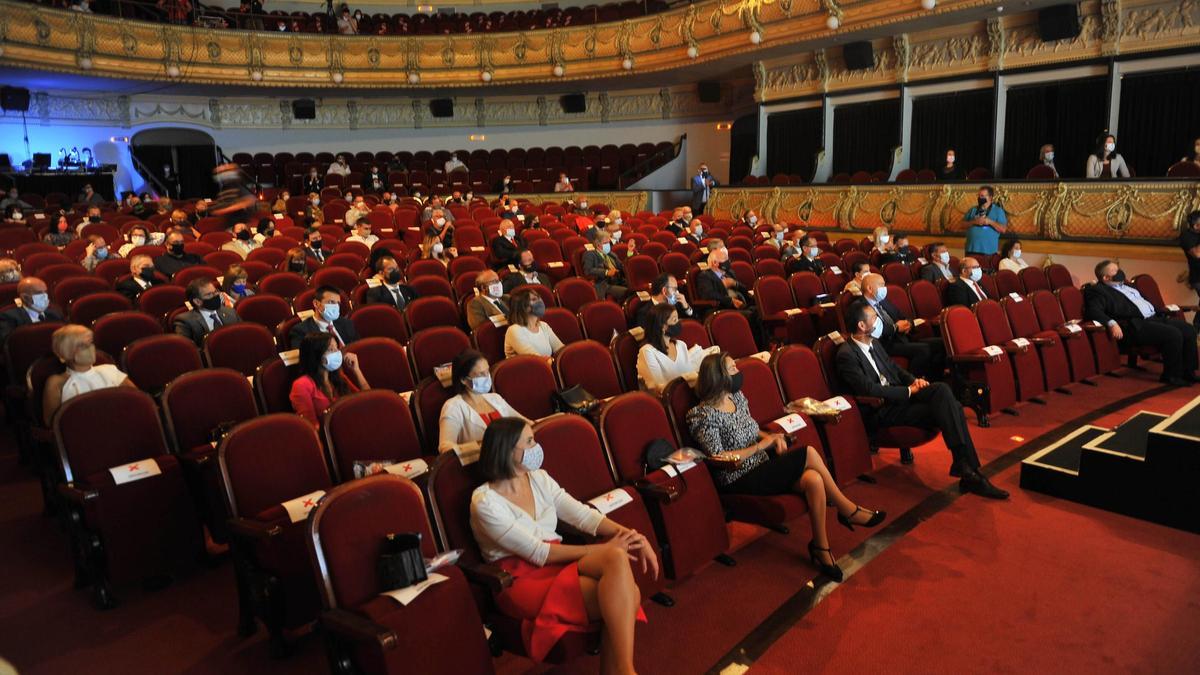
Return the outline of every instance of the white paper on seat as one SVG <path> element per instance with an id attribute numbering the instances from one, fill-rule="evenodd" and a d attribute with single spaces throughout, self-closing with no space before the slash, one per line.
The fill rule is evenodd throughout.
<path id="1" fill-rule="evenodd" d="M 294 523 L 299 522 L 305 519 L 309 513 L 325 495 L 325 491 L 318 490 L 313 492 L 285 502 L 281 504 L 289 516 L 290 522 Z"/>
<path id="2" fill-rule="evenodd" d="M 1014 292 L 1011 292 L 1007 295 L 1015 302 L 1021 302 L 1025 299 L 1018 293 Z"/>
<path id="3" fill-rule="evenodd" d="M 383 285 L 381 280 L 376 277 L 370 277 L 364 281 L 369 288 L 376 288 Z"/>
<path id="4" fill-rule="evenodd" d="M 145 478 L 161 474 L 161 470 L 154 459 L 145 459 L 108 469 L 113 478 L 115 484 L 119 485 L 139 480 Z"/>
<path id="5" fill-rule="evenodd" d="M 840 267 L 836 266 L 830 266 L 830 270 L 836 275 L 841 275 L 842 273 Z"/>
<path id="6" fill-rule="evenodd" d="M 632 497 L 623 489 L 615 489 L 587 501 L 590 504 L 602 513 L 606 515 L 633 501 Z"/>
<path id="7" fill-rule="evenodd" d="M 824 403 L 829 406 L 840 412 L 841 411 L 849 410 L 851 408 L 851 404 L 842 396 L 835 396 L 835 397 L 825 400 Z"/>
<path id="8" fill-rule="evenodd" d="M 675 477 L 682 473 L 692 469 L 696 465 L 695 461 L 678 464 L 665 464 L 660 470 L 662 471 L 671 477 Z"/>
<path id="9" fill-rule="evenodd" d="M 836 307 L 836 303 L 834 302 L 825 302 L 827 303 L 822 303 L 819 305 L 821 308 L 828 309 Z"/>
<path id="10" fill-rule="evenodd" d="M 526 216 L 523 214 L 517 214 L 517 217 L 516 215 L 518 221 L 523 222 L 526 220 Z"/>
<path id="11" fill-rule="evenodd" d="M 837 331 L 829 333 L 826 337 L 827 337 L 836 344 L 840 345 L 845 342 L 845 338 Z"/>
<path id="12" fill-rule="evenodd" d="M 679 244 L 687 244 L 688 240 L 687 239 L 683 237 L 680 237 L 676 239 Z"/>
<path id="13" fill-rule="evenodd" d="M 285 217 L 284 214 L 274 214 L 274 219 L 278 220 L 282 220 Z"/>
<path id="14" fill-rule="evenodd" d="M 296 316 L 302 321 L 314 317 L 315 313 L 312 309 L 308 309 L 296 313 Z"/>
<path id="15" fill-rule="evenodd" d="M 47 216 L 43 213 L 35 213 L 34 216 L 35 219 L 39 219 L 39 220 L 47 218 L 45 217 Z"/>
<path id="16" fill-rule="evenodd" d="M 549 268 L 560 268 L 564 267 L 564 263 L 559 261 L 555 261 L 545 264 Z"/>
<path id="17" fill-rule="evenodd" d="M 1004 352 L 1003 348 L 998 346 L 993 345 L 989 345 L 982 348 L 985 353 L 993 357 L 997 357 L 1003 354 Z"/>
<path id="18" fill-rule="evenodd" d="M 247 378 L 248 383 L 250 384 L 251 388 L 253 388 L 254 384 L 254 376 L 252 375 L 248 375 Z"/>
<path id="19" fill-rule="evenodd" d="M 421 232 L 421 228 L 419 227 L 411 226 L 407 228 L 410 232 L 411 231 Z"/>
<path id="20" fill-rule="evenodd" d="M 479 442 L 471 442 L 454 446 L 454 451 L 458 457 L 461 465 L 466 466 L 474 463 L 478 461 L 480 454 L 481 446 Z"/>
<path id="21" fill-rule="evenodd" d="M 705 271 L 709 269 L 708 263 L 704 262 L 700 262 L 696 264 L 698 265 L 697 266 L 701 271 Z"/>
<path id="22" fill-rule="evenodd" d="M 293 366 L 299 364 L 299 348 L 279 353 L 280 359 L 288 366 Z"/>
<path id="23" fill-rule="evenodd" d="M 636 294 L 640 301 L 647 302 L 651 301 L 651 296 L 648 292 L 644 291 L 638 291 Z"/>
<path id="24" fill-rule="evenodd" d="M 410 403 L 413 392 L 411 391 L 407 391 L 403 392 L 399 392 L 398 395 L 404 400 L 406 404 Z"/>
<path id="25" fill-rule="evenodd" d="M 922 257 L 917 257 L 917 262 L 922 265 L 928 264 L 926 259 Z"/>
<path id="26" fill-rule="evenodd" d="M 772 422 L 781 428 L 787 433 L 792 433 L 808 426 L 803 417 L 798 414 L 793 413 L 776 419 Z"/>
<path id="27" fill-rule="evenodd" d="M 425 460 L 418 458 L 402 462 L 395 463 L 385 466 L 383 470 L 387 473 L 401 476 L 407 478 L 413 478 L 428 472 L 429 468 Z"/>
<path id="28" fill-rule="evenodd" d="M 414 600 L 429 587 L 447 580 L 449 578 L 436 572 L 428 575 L 426 580 L 405 588 L 381 593 L 381 595 L 387 596 L 406 606 Z"/>
<path id="29" fill-rule="evenodd" d="M 784 310 L 785 315 L 790 316 L 797 314 L 803 313 L 803 310 L 798 308 L 790 308 Z"/>
<path id="30" fill-rule="evenodd" d="M 1030 341 L 1025 338 L 1015 338 L 1010 341 L 1016 346 L 1024 349 L 1030 346 Z"/>
<path id="31" fill-rule="evenodd" d="M 1069 324 L 1064 324 L 1064 326 L 1068 332 L 1073 333 L 1077 333 L 1083 330 L 1079 325 L 1075 324 L 1067 323 Z"/>
<path id="32" fill-rule="evenodd" d="M 926 323 L 926 320 L 922 318 L 917 318 L 912 321 L 912 325 L 915 327 L 918 327 Z"/>
<path id="33" fill-rule="evenodd" d="M 761 351 L 751 355 L 752 358 L 755 358 L 765 363 L 769 363 L 772 354 L 768 351 Z"/>
<path id="34" fill-rule="evenodd" d="M 502 314 L 497 314 L 487 317 L 495 327 L 503 327 L 509 325 L 506 317 Z"/>
<path id="35" fill-rule="evenodd" d="M 642 340 L 644 336 L 644 328 L 640 327 L 634 327 L 629 330 L 629 334 L 637 340 Z"/>
<path id="36" fill-rule="evenodd" d="M 1180 311 L 1180 307 L 1176 304 L 1169 304 L 1165 306 L 1165 309 L 1172 312 L 1176 312 Z"/>
<path id="37" fill-rule="evenodd" d="M 468 248 L 472 252 L 482 252 L 486 250 L 485 247 L 481 246 L 472 246 Z"/>

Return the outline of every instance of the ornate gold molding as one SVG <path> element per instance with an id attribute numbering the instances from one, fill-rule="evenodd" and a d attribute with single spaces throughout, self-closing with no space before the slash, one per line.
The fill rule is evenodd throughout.
<path id="1" fill-rule="evenodd" d="M 125 20 L 50 9 L 28 3 L 0 0 L 0 34 L 3 40 L 2 63 L 28 68 L 91 73 L 102 76 L 201 83 L 312 87 L 350 86 L 372 88 L 493 86 L 504 83 L 592 79 L 627 74 L 626 60 L 639 72 L 659 71 L 755 51 L 752 32 L 766 45 L 795 44 L 832 35 L 825 22 L 831 12 L 840 18 L 842 31 L 879 28 L 929 15 L 914 1 L 866 0 L 841 6 L 828 0 L 701 0 L 685 8 L 649 16 L 596 25 L 523 32 L 420 37 L 342 36 L 215 30 Z M 997 4 L 998 0 L 942 0 L 934 12 L 941 14 Z"/>
<path id="2" fill-rule="evenodd" d="M 1007 210 L 1009 231 L 1023 238 L 1087 242 L 1112 242 L 1174 245 L 1187 214 L 1200 208 L 1200 181 L 1087 182 L 1032 183 L 1028 182 L 994 183 L 997 202 Z M 813 228 L 851 232 L 869 232 L 881 224 L 899 232 L 956 237 L 964 233 L 963 215 L 974 205 L 978 185 L 974 183 L 823 185 L 767 188 L 717 188 L 706 210 L 717 218 L 735 218 L 750 207 L 773 221 L 796 223 Z"/>

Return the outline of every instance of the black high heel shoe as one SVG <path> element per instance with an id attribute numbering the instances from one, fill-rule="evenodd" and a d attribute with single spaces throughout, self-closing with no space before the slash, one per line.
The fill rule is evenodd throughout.
<path id="1" fill-rule="evenodd" d="M 856 509 L 849 516 L 845 516 L 840 513 L 837 514 L 837 521 L 853 532 L 855 523 L 850 520 L 859 512 L 868 510 L 856 505 Z M 866 522 L 858 525 L 865 527 L 873 527 L 879 525 L 886 517 L 886 511 L 873 511 L 870 519 Z"/>
<path id="2" fill-rule="evenodd" d="M 829 553 L 831 561 L 833 557 L 829 548 L 820 548 L 816 546 L 815 541 L 810 541 L 808 548 L 809 555 L 812 562 L 818 569 L 823 574 L 835 582 L 842 582 L 844 577 L 843 572 L 839 566 L 834 562 L 830 564 L 825 563 L 818 555 L 818 553 Z"/>

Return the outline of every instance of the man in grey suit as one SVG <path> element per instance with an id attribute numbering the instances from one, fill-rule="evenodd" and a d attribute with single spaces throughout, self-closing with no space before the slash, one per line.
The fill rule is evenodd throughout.
<path id="1" fill-rule="evenodd" d="M 240 322 L 240 318 L 232 308 L 224 305 L 223 298 L 216 285 L 215 280 L 202 277 L 191 281 L 187 288 L 187 297 L 194 309 L 179 315 L 174 319 L 174 332 L 187 338 L 201 348 L 206 335 L 219 327 Z"/>
<path id="2" fill-rule="evenodd" d="M 691 205 L 694 215 L 698 216 L 704 214 L 706 205 L 711 195 L 711 190 L 719 184 L 710 173 L 706 163 L 702 163 L 696 175 L 692 177 L 691 181 L 692 201 Z"/>
<path id="3" fill-rule="evenodd" d="M 503 286 L 497 273 L 492 270 L 484 270 L 478 274 L 475 280 L 476 296 L 469 301 L 466 309 L 468 324 L 472 331 L 479 325 L 487 321 L 494 315 L 506 316 L 508 311 L 507 299 L 503 292 Z"/>
<path id="4" fill-rule="evenodd" d="M 611 242 L 612 236 L 607 230 L 602 230 L 597 233 L 595 248 L 584 252 L 582 259 L 583 276 L 594 283 L 598 299 L 603 299 L 606 295 L 610 296 L 619 303 L 623 301 L 628 291 L 625 282 L 623 267 L 619 258 L 611 253 Z"/>

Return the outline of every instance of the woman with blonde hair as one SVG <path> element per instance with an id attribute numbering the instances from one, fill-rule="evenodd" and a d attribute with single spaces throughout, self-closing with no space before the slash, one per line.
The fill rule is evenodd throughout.
<path id="1" fill-rule="evenodd" d="M 66 366 L 64 372 L 52 375 L 45 381 L 43 395 L 43 413 L 45 425 L 50 426 L 55 413 L 62 404 L 78 395 L 101 389 L 123 386 L 132 387 L 136 385 L 113 364 L 96 365 L 96 350 L 92 331 L 83 325 L 70 324 L 57 329 L 52 335 L 51 342 L 52 353 Z"/>

